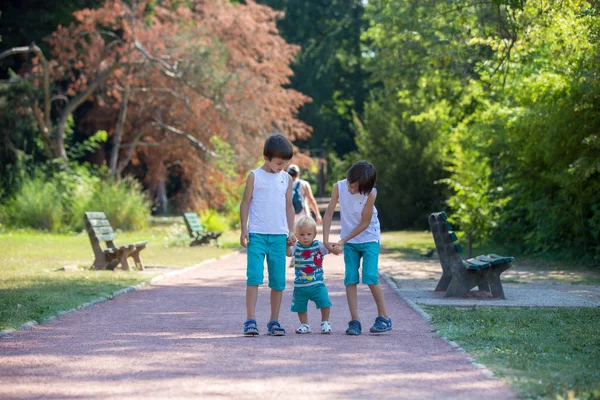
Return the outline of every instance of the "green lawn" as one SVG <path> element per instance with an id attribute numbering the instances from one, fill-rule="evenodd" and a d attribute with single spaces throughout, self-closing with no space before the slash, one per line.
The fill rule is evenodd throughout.
<path id="1" fill-rule="evenodd" d="M 222 256 L 237 248 L 238 237 L 236 232 L 226 232 L 220 242 L 223 247 L 207 246 L 188 247 L 189 241 L 181 218 L 156 222 L 148 230 L 137 232 L 116 232 L 115 245 L 126 244 L 144 240 L 149 242 L 146 249 L 141 252 L 142 259 L 147 268 L 145 272 L 96 271 L 89 268 L 93 260 L 93 255 L 87 234 L 53 234 L 36 231 L 7 231 L 0 234 L 0 239 L 3 249 L 0 253 L 0 329 L 14 328 L 30 320 L 40 321 L 61 311 L 67 310 L 98 297 L 107 295 L 122 288 L 147 281 L 164 269 L 155 267 L 166 267 L 179 268 L 191 266 L 208 259 Z M 61 271 L 62 266 L 79 266 L 79 271 Z"/>
<path id="2" fill-rule="evenodd" d="M 423 307 L 432 317 L 432 324 L 441 335 L 456 342 L 499 377 L 506 380 L 522 398 L 568 399 L 600 399 L 600 309 L 579 308 L 552 309 L 512 308 L 507 309 L 493 308 L 464 309 L 452 307 Z M 513 254 L 499 246 L 474 246 L 472 255 L 494 253 L 516 256 L 513 267 L 502 276 L 512 274 L 505 282 L 525 283 L 542 280 L 575 284 L 600 284 L 600 268 L 593 268 L 575 260 L 549 254 L 522 256 Z M 389 257 L 408 260 L 424 260 L 422 254 L 435 247 L 431 234 L 427 232 L 387 232 L 382 235 L 383 253 Z M 467 247 L 465 239 L 459 239 L 466 253 Z"/>
<path id="3" fill-rule="evenodd" d="M 424 307 L 432 317 L 432 322 L 436 330 L 448 339 L 456 341 L 479 362 L 484 364 L 498 376 L 508 381 L 522 398 L 569 399 L 600 399 L 600 309 L 534 309 L 528 308 L 516 309 L 482 308 L 461 310 L 451 307 Z"/>

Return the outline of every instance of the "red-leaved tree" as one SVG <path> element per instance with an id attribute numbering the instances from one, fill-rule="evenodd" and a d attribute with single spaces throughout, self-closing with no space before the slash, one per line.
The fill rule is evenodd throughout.
<path id="1" fill-rule="evenodd" d="M 290 139 L 307 138 L 311 128 L 295 118 L 298 109 L 311 99 L 286 87 L 292 72 L 290 65 L 299 48 L 285 42 L 278 34 L 276 23 L 280 13 L 249 0 L 242 4 L 232 4 L 227 0 L 163 1 L 135 1 L 107 0 L 101 8 L 80 10 L 74 14 L 76 20 L 68 27 L 59 27 L 47 40 L 51 48 L 51 62 L 36 62 L 32 72 L 43 77 L 46 70 L 55 84 L 51 94 L 54 107 L 34 108 L 41 120 L 41 130 L 45 119 L 54 156 L 65 158 L 64 139 L 67 118 L 84 102 L 89 105 L 84 113 L 77 113 L 77 130 L 92 134 L 100 128 L 109 131 L 109 143 L 97 154 L 116 177 L 130 172 L 144 180 L 153 194 L 164 198 L 166 183 L 176 182 L 176 200 L 180 208 L 219 207 L 238 191 L 238 173 L 255 164 L 261 153 L 263 139 L 274 131 L 284 132 Z M 50 109 L 54 110 L 52 119 L 47 115 Z"/>

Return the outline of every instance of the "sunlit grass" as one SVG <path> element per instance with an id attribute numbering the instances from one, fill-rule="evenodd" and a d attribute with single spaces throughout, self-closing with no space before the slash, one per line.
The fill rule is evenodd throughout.
<path id="1" fill-rule="evenodd" d="M 0 253 L 0 329 L 16 327 L 30 320 L 40 321 L 59 312 L 73 308 L 100 296 L 105 296 L 121 288 L 147 281 L 158 273 L 157 267 L 180 268 L 196 265 L 205 260 L 222 256 L 238 247 L 239 233 L 233 231 L 224 233 L 219 241 L 221 248 L 214 245 L 189 247 L 190 240 L 181 217 L 155 221 L 148 229 L 136 232 L 116 232 L 115 245 L 123 245 L 145 240 L 149 243 L 140 254 L 147 268 L 145 272 L 97 271 L 89 269 L 93 262 L 93 254 L 88 236 L 85 232 L 77 234 L 54 234 L 31 230 L 6 231 L 0 234 L 0 242 L 4 250 Z M 63 266 L 78 266 L 78 271 L 62 271 Z"/>
<path id="2" fill-rule="evenodd" d="M 542 309 L 524 308 L 518 309 L 482 308 L 461 310 L 451 307 L 424 307 L 432 317 L 432 322 L 438 332 L 450 340 L 455 341 L 476 358 L 477 362 L 483 363 L 497 375 L 508 381 L 519 393 L 521 397 L 555 399 L 559 398 L 596 399 L 600 398 L 600 318 L 600 308 L 564 309 Z"/>
<path id="3" fill-rule="evenodd" d="M 391 231 L 382 233 L 382 245 L 385 251 L 389 256 L 407 258 L 420 258 L 421 255 L 434 248 L 435 246 L 431 233 L 427 232 L 395 231 Z"/>

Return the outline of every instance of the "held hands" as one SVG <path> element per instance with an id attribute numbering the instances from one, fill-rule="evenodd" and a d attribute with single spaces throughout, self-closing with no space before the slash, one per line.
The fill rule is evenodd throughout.
<path id="1" fill-rule="evenodd" d="M 294 233 L 292 232 L 290 232 L 287 239 L 287 245 L 290 246 L 294 245 L 296 243 L 297 239 Z"/>
<path id="2" fill-rule="evenodd" d="M 338 255 L 342 253 L 343 249 L 343 244 L 341 244 L 341 241 L 337 243 L 327 243 L 326 248 L 333 254 Z"/>

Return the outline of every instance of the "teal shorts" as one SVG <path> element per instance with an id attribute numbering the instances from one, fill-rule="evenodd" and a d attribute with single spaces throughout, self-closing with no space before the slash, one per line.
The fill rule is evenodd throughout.
<path id="1" fill-rule="evenodd" d="M 367 242 L 365 243 L 345 243 L 343 251 L 344 253 L 345 271 L 344 284 L 346 286 L 359 283 L 359 275 L 360 261 L 362 257 L 362 283 L 369 285 L 379 284 L 378 263 L 378 259 L 381 245 L 377 242 Z"/>
<path id="2" fill-rule="evenodd" d="M 264 276 L 264 262 L 266 256 L 268 271 L 269 288 L 281 291 L 285 289 L 286 257 L 286 247 L 287 235 L 283 234 L 266 234 L 250 233 L 248 242 L 247 253 L 247 286 L 257 286 L 263 284 Z"/>
<path id="3" fill-rule="evenodd" d="M 291 306 L 291 312 L 307 312 L 308 301 L 310 300 L 314 302 L 317 309 L 328 307 L 331 307 L 331 302 L 329 298 L 327 289 L 324 284 L 311 285 L 313 286 L 297 287 L 294 288 Z"/>

